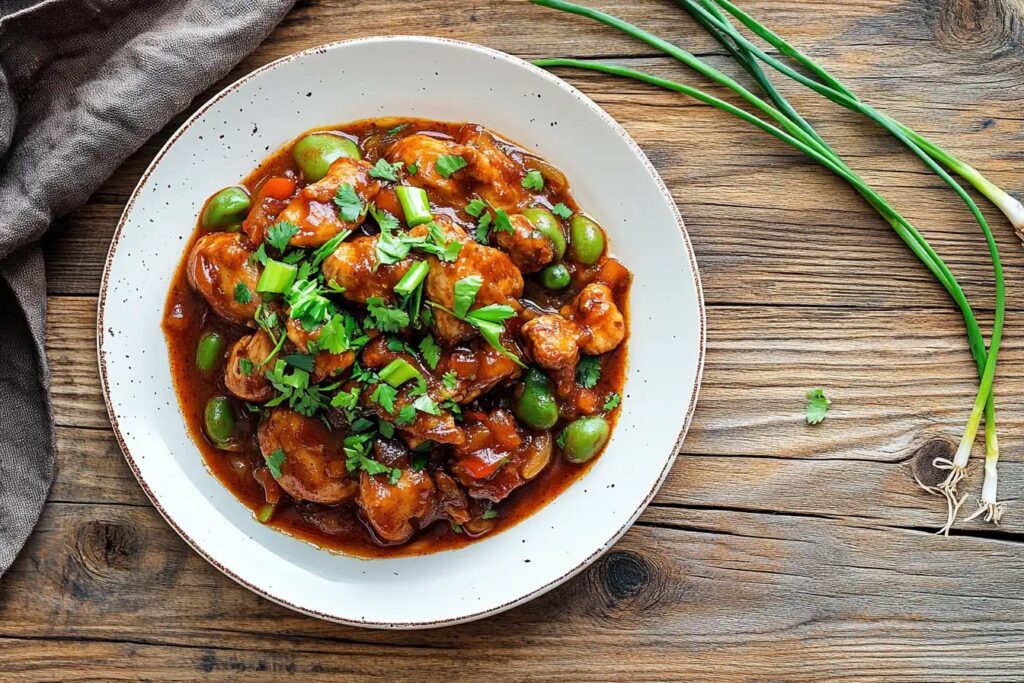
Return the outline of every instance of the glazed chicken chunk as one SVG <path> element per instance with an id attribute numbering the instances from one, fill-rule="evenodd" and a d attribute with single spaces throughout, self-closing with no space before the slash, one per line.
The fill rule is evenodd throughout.
<path id="1" fill-rule="evenodd" d="M 409 182 L 432 193 L 437 201 L 461 206 L 466 203 L 465 194 L 459 186 L 459 179 L 456 174 L 446 178 L 437 168 L 437 159 L 443 156 L 464 156 L 465 148 L 450 140 L 422 134 L 415 134 L 400 139 L 391 146 L 387 154 L 387 159 L 392 162 L 400 162 L 406 166 L 413 165 L 417 168 L 417 173 L 409 178 Z"/>
<path id="2" fill-rule="evenodd" d="M 324 178 L 304 188 L 277 216 L 279 221 L 289 221 L 300 229 L 291 239 L 289 243 L 292 247 L 309 248 L 319 247 L 344 230 L 351 230 L 361 225 L 365 217 L 365 211 L 360 212 L 353 220 L 346 220 L 341 214 L 335 200 L 339 188 L 349 185 L 364 208 L 380 191 L 380 183 L 368 175 L 373 166 L 365 161 L 342 156 L 333 162 Z"/>
<path id="3" fill-rule="evenodd" d="M 341 353 L 332 353 L 326 350 L 321 350 L 315 355 L 313 378 L 316 383 L 328 378 L 338 375 L 353 364 L 355 360 L 355 354 L 352 350 Z M 311 331 L 307 331 L 299 321 L 290 318 L 286 323 L 287 337 L 301 353 L 309 353 L 309 344 L 317 342 L 321 336 L 322 325 Z"/>
<path id="4" fill-rule="evenodd" d="M 326 504 L 336 504 L 354 498 L 358 488 L 357 482 L 348 476 L 342 448 L 325 424 L 316 418 L 306 417 L 286 408 L 278 407 L 271 410 L 258 429 L 258 442 L 264 458 L 271 458 L 280 450 L 285 455 L 278 483 L 292 498 Z"/>
<path id="5" fill-rule="evenodd" d="M 579 346 L 582 351 L 590 355 L 599 355 L 614 350 L 625 339 L 626 329 L 624 318 L 614 301 L 613 292 L 608 285 L 594 282 L 583 289 L 573 303 L 574 315 L 582 330 Z"/>
<path id="6" fill-rule="evenodd" d="M 254 249 L 247 236 L 237 233 L 219 232 L 206 235 L 198 240 L 188 256 L 187 273 L 191 286 L 200 293 L 218 316 L 234 324 L 244 324 L 252 319 L 262 298 L 256 292 L 256 286 L 260 276 L 260 265 L 253 259 Z M 236 297 L 236 292 L 243 294 Z"/>
<path id="7" fill-rule="evenodd" d="M 372 476 L 363 471 L 360 481 L 358 504 L 368 522 L 378 537 L 387 543 L 405 543 L 415 532 L 412 522 L 427 515 L 432 510 L 435 496 L 435 485 L 427 472 L 405 469 L 396 483 L 392 484 L 386 476 L 380 475 Z"/>
<path id="8" fill-rule="evenodd" d="M 574 322 L 556 314 L 538 316 L 524 324 L 520 331 L 527 356 L 542 368 L 549 371 L 557 386 L 559 395 L 566 395 L 572 388 L 579 356 L 580 327 Z"/>
<path id="9" fill-rule="evenodd" d="M 509 217 L 514 231 L 510 233 L 506 231 L 494 232 L 494 239 L 497 245 L 506 252 L 518 268 L 524 273 L 535 273 L 554 261 L 556 256 L 555 247 L 551 239 L 542 234 L 527 217 L 521 214 L 516 214 Z"/>
<path id="10" fill-rule="evenodd" d="M 254 334 L 242 337 L 233 345 L 230 352 L 224 380 L 226 388 L 237 397 L 245 401 L 260 403 L 270 400 L 275 391 L 259 366 L 273 350 L 274 344 L 267 332 L 261 329 Z"/>
<path id="11" fill-rule="evenodd" d="M 391 265 L 378 264 L 376 249 L 379 235 L 361 237 L 343 242 L 337 248 L 322 264 L 323 273 L 328 279 L 332 279 L 345 289 L 343 296 L 350 301 L 364 305 L 370 297 L 380 297 L 391 303 L 394 299 L 393 288 L 414 263 L 410 258 Z"/>

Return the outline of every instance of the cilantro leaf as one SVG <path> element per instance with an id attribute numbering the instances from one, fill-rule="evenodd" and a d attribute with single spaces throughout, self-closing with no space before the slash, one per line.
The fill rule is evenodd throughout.
<path id="1" fill-rule="evenodd" d="M 500 232 L 514 233 L 514 229 L 507 213 L 504 209 L 498 209 L 495 214 L 494 225 L 494 230 Z"/>
<path id="2" fill-rule="evenodd" d="M 440 359 L 441 349 L 436 342 L 432 334 L 428 334 L 419 342 L 419 349 L 422 354 L 424 359 L 431 370 L 436 369 Z"/>
<path id="3" fill-rule="evenodd" d="M 300 231 L 297 225 L 287 221 L 281 221 L 274 224 L 266 231 L 265 242 L 268 243 L 282 253 L 286 249 L 291 238 Z"/>
<path id="4" fill-rule="evenodd" d="M 287 364 L 305 371 L 311 373 L 314 371 L 315 359 L 313 355 L 309 354 L 297 354 L 289 354 L 283 358 Z"/>
<path id="5" fill-rule="evenodd" d="M 590 390 L 598 383 L 602 372 L 600 360 L 597 356 L 581 356 L 576 372 L 576 383 Z"/>
<path id="6" fill-rule="evenodd" d="M 251 376 L 255 368 L 254 363 L 250 359 L 246 358 L 239 359 L 239 368 L 241 372 L 244 376 Z"/>
<path id="7" fill-rule="evenodd" d="M 378 208 L 375 203 L 371 203 L 368 208 L 370 214 L 378 224 L 382 231 L 392 231 L 400 227 L 400 221 L 394 215 L 387 211 Z"/>
<path id="8" fill-rule="evenodd" d="M 238 282 L 234 289 L 233 295 L 236 302 L 240 304 L 247 304 L 251 302 L 252 298 L 252 294 L 248 286 L 243 282 Z"/>
<path id="9" fill-rule="evenodd" d="M 351 230 L 343 230 L 313 252 L 313 257 L 311 265 L 313 268 L 317 268 L 323 260 L 324 260 L 334 252 L 340 244 L 345 239 L 351 234 Z"/>
<path id="10" fill-rule="evenodd" d="M 389 422 L 385 420 L 378 420 L 378 430 L 381 436 L 387 439 L 393 438 L 395 433 L 395 429 L 393 425 Z"/>
<path id="11" fill-rule="evenodd" d="M 442 377 L 442 384 L 450 391 L 455 391 L 458 385 L 458 375 L 453 371 L 447 371 Z"/>
<path id="12" fill-rule="evenodd" d="M 557 437 L 556 442 L 559 448 L 564 449 L 565 447 L 567 437 L 567 433 L 564 429 L 561 434 Z"/>
<path id="13" fill-rule="evenodd" d="M 390 474 L 392 469 L 368 456 L 375 436 L 375 432 L 366 432 L 347 436 L 343 443 L 344 452 L 346 456 L 346 468 L 351 474 L 361 470 L 366 472 L 370 475 L 385 474 Z M 373 428 L 373 423 L 369 423 L 370 427 Z"/>
<path id="14" fill-rule="evenodd" d="M 334 305 L 330 300 L 323 296 L 324 291 L 315 279 L 300 279 L 296 278 L 285 294 L 285 298 L 290 308 L 290 317 L 300 322 L 307 331 L 311 331 L 317 326 L 329 320 L 334 310 Z"/>
<path id="15" fill-rule="evenodd" d="M 488 244 L 490 231 L 492 223 L 492 218 L 490 213 L 484 213 L 480 218 L 474 236 L 475 240 L 479 243 L 484 245 Z"/>
<path id="16" fill-rule="evenodd" d="M 280 447 L 268 455 L 264 455 L 264 459 L 268 468 L 275 479 L 279 479 L 282 475 L 282 467 L 286 461 L 286 454 Z"/>
<path id="17" fill-rule="evenodd" d="M 394 164 L 389 163 L 386 159 L 380 158 L 369 172 L 370 177 L 386 181 L 397 182 L 399 173 L 403 167 L 403 164 L 399 162 Z"/>
<path id="18" fill-rule="evenodd" d="M 398 468 L 395 468 L 391 470 L 389 478 L 389 482 L 392 486 L 396 485 L 399 481 L 402 475 L 402 470 Z"/>
<path id="19" fill-rule="evenodd" d="M 472 199 L 466 206 L 464 210 L 469 215 L 475 218 L 479 218 L 484 212 L 486 208 L 486 204 L 480 199 Z"/>
<path id="20" fill-rule="evenodd" d="M 370 397 L 371 400 L 376 403 L 388 413 L 394 413 L 394 403 L 397 396 L 397 390 L 386 383 L 380 383 L 374 390 Z"/>
<path id="21" fill-rule="evenodd" d="M 534 169 L 529 171 L 525 176 L 521 182 L 522 188 L 538 191 L 544 190 L 544 179 L 539 170 Z"/>
<path id="22" fill-rule="evenodd" d="M 481 519 L 487 520 L 492 519 L 498 518 L 499 516 L 498 512 L 493 509 L 488 509 L 482 514 Z"/>
<path id="23" fill-rule="evenodd" d="M 607 411 L 611 411 L 618 407 L 621 403 L 621 399 L 620 395 L 616 392 L 612 392 L 608 397 L 606 401 L 603 406 L 603 410 Z"/>
<path id="24" fill-rule="evenodd" d="M 354 410 L 358 405 L 360 394 L 359 387 L 353 387 L 349 392 L 339 392 L 330 402 L 331 407 L 338 408 L 344 410 Z"/>
<path id="25" fill-rule="evenodd" d="M 333 354 L 340 354 L 351 349 L 352 345 L 349 332 L 349 328 L 346 324 L 346 316 L 343 314 L 335 314 L 330 319 L 321 329 L 318 341 L 319 346 L 324 350 Z"/>
<path id="26" fill-rule="evenodd" d="M 806 423 L 813 425 L 821 423 L 825 418 L 831 402 L 824 394 L 823 389 L 819 388 L 807 392 Z"/>
<path id="27" fill-rule="evenodd" d="M 418 472 L 423 470 L 426 466 L 429 460 L 429 453 L 423 452 L 415 453 L 412 458 L 410 464 L 410 468 L 414 471 Z"/>
<path id="28" fill-rule="evenodd" d="M 447 179 L 456 172 L 464 168 L 468 165 L 467 161 L 461 156 L 453 155 L 441 155 L 436 159 L 435 168 L 443 178 Z"/>
<path id="29" fill-rule="evenodd" d="M 407 171 L 410 175 L 415 176 L 418 174 L 419 166 L 415 163 L 409 163 L 406 168 Z"/>
<path id="30" fill-rule="evenodd" d="M 370 315 L 369 325 L 382 332 L 395 333 L 409 326 L 410 321 L 408 313 L 403 310 L 387 306 L 386 301 L 381 297 L 370 297 L 367 301 L 367 309 Z"/>
<path id="31" fill-rule="evenodd" d="M 489 305 L 478 308 L 470 312 L 467 317 L 468 322 L 480 321 L 494 323 L 499 323 L 516 316 L 516 312 L 511 306 L 504 304 L 489 304 Z"/>
<path id="32" fill-rule="evenodd" d="M 386 131 L 388 135 L 395 135 L 403 130 L 411 124 L 405 123 L 401 123 L 390 129 Z"/>
<path id="33" fill-rule="evenodd" d="M 474 302 L 478 292 L 483 284 L 483 278 L 477 274 L 460 279 L 454 283 L 454 299 L 453 312 L 455 316 L 460 319 L 465 318 Z"/>
<path id="34" fill-rule="evenodd" d="M 569 219 L 573 215 L 573 211 L 567 207 L 564 203 L 560 202 L 553 207 L 552 208 L 552 213 L 559 217 L 563 219 Z"/>
<path id="35" fill-rule="evenodd" d="M 414 421 L 416 414 L 416 408 L 411 404 L 406 404 L 400 409 L 394 423 L 399 426 L 406 426 Z"/>
<path id="36" fill-rule="evenodd" d="M 412 405 L 416 410 L 435 416 L 440 415 L 440 410 L 435 402 L 428 395 L 424 394 L 415 400 Z"/>
<path id="37" fill-rule="evenodd" d="M 363 212 L 364 206 L 362 201 L 350 183 L 345 183 L 338 187 L 334 200 L 334 203 L 338 206 L 341 219 L 347 222 L 355 222 Z"/>

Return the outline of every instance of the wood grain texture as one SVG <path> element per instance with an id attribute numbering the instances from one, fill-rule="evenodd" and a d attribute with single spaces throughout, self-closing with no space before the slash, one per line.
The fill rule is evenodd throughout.
<path id="1" fill-rule="evenodd" d="M 94 324 L 99 278 L 113 228 L 140 174 L 188 111 L 131 157 L 84 207 L 60 221 L 46 241 L 50 298 L 48 337 L 60 462 L 47 510 L 27 549 L 0 583 L 0 666 L 4 680 L 87 678 L 318 680 L 508 677 L 553 680 L 788 680 L 1016 678 L 1024 664 L 1021 592 L 1024 558 L 1024 254 L 1008 225 L 990 211 L 1006 264 L 1011 305 L 1000 368 L 1001 490 L 1011 506 L 1002 526 L 962 523 L 948 540 L 930 535 L 944 515 L 937 501 L 919 492 L 913 476 L 933 477 L 932 458 L 950 453 L 972 399 L 974 375 L 960 320 L 945 295 L 893 234 L 848 188 L 785 147 L 708 107 L 634 83 L 571 71 L 561 72 L 622 122 L 644 148 L 673 191 L 695 245 L 709 307 L 707 365 L 698 409 L 679 461 L 655 502 L 613 550 L 575 581 L 525 606 L 479 623 L 428 632 L 375 632 L 332 625 L 289 612 L 236 586 L 187 548 L 153 509 L 132 476 L 110 432 L 97 377 Z M 744 6 L 823 62 L 864 97 L 968 160 L 1006 188 L 1024 184 L 1024 5 L 1018 0 L 746 0 Z M 608 29 L 516 1 L 463 0 L 456 9 L 438 0 L 393 0 L 386 2 L 302 1 L 272 36 L 218 87 L 284 54 L 332 40 L 372 34 L 417 32 L 476 41 L 526 57 L 606 58 L 699 84 L 682 68 Z M 981 238 L 963 207 L 914 160 L 869 125 L 795 88 L 786 90 L 854 166 L 922 228 L 958 275 L 988 325 L 992 276 Z M 728 69 L 720 51 L 668 0 L 596 0 L 591 3 L 647 27 Z M 835 405 L 819 427 L 802 424 L 803 392 L 824 385 Z M 976 465 L 969 490 L 981 486 Z"/>

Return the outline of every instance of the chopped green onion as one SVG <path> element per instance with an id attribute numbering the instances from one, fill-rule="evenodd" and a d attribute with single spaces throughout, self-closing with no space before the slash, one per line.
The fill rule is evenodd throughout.
<path id="1" fill-rule="evenodd" d="M 429 200 L 426 191 L 421 188 L 403 185 L 396 186 L 396 192 L 408 226 L 413 227 L 430 222 L 433 218 L 430 208 Z"/>
<path id="2" fill-rule="evenodd" d="M 269 523 L 275 513 L 277 505 L 275 504 L 267 503 L 260 506 L 256 514 L 256 519 L 263 524 Z"/>
<path id="3" fill-rule="evenodd" d="M 421 377 L 421 373 L 404 359 L 398 358 L 389 363 L 379 374 L 380 379 L 396 389 L 407 381 L 416 378 Z"/>
<path id="4" fill-rule="evenodd" d="M 425 279 L 429 270 L 429 263 L 426 261 L 418 261 L 405 274 L 394 287 L 394 292 L 402 296 L 407 296 L 413 292 Z"/>
<path id="5" fill-rule="evenodd" d="M 288 290 L 296 278 L 298 268 L 294 265 L 284 263 L 268 258 L 256 288 L 259 293 L 282 293 Z"/>

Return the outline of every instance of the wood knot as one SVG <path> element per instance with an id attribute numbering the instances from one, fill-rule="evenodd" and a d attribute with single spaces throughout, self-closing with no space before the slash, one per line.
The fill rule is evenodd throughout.
<path id="1" fill-rule="evenodd" d="M 945 480 L 949 472 L 934 466 L 936 459 L 952 461 L 956 451 L 956 444 L 946 438 L 934 438 L 927 441 L 915 451 L 911 458 L 913 474 L 921 483 L 927 486 L 934 486 Z"/>
<path id="2" fill-rule="evenodd" d="M 655 572 L 649 562 L 641 555 L 628 551 L 614 551 L 605 556 L 599 563 L 599 572 L 608 594 L 616 600 L 620 600 L 638 595 L 650 583 Z"/>
<path id="3" fill-rule="evenodd" d="M 137 553 L 137 541 L 134 530 L 129 527 L 113 522 L 91 521 L 81 528 L 78 535 L 77 544 L 78 553 L 87 569 L 94 573 L 101 574 L 111 569 L 121 570 L 130 568 Z"/>
<path id="4" fill-rule="evenodd" d="M 950 51 L 990 54 L 1018 50 L 1021 30 L 1015 18 L 1015 11 L 1008 6 L 1008 0 L 938 0 L 934 10 L 933 32 L 938 43 Z"/>

